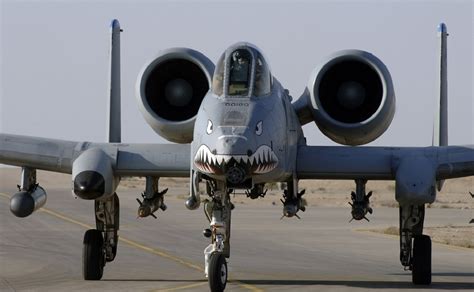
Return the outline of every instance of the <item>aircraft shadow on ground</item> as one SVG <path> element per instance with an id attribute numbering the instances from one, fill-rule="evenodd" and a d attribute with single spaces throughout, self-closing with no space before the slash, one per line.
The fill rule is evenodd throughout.
<path id="1" fill-rule="evenodd" d="M 434 281 L 430 286 L 418 286 L 406 281 L 359 281 L 355 280 L 351 281 L 319 280 L 259 280 L 253 279 L 249 280 L 241 279 L 234 279 L 229 281 L 231 283 L 237 281 L 241 283 L 258 286 L 340 286 L 344 286 L 358 288 L 392 288 L 401 289 L 428 288 L 435 290 L 455 290 L 474 289 L 474 282 L 438 282 Z M 102 281 L 113 282 L 171 282 L 192 283 L 207 282 L 207 279 L 102 279 Z M 474 276 L 474 273 L 433 273 L 433 276 L 453 276 L 470 277 Z"/>
<path id="2" fill-rule="evenodd" d="M 175 282 L 192 283 L 207 282 L 207 279 L 159 279 L 101 279 L 101 281 L 112 282 Z"/>
<path id="3" fill-rule="evenodd" d="M 474 277 L 474 273 L 464 272 L 442 272 L 438 273 L 432 273 L 432 276 L 438 276 L 455 277 Z M 395 273 L 389 275 L 395 275 L 399 276 L 402 275 L 408 275 L 405 273 Z"/>
<path id="4" fill-rule="evenodd" d="M 390 288 L 403 289 L 426 288 L 434 290 L 444 290 L 446 289 L 451 290 L 474 289 L 474 282 L 433 282 L 430 286 L 414 285 L 412 283 L 403 281 L 347 281 L 311 280 L 244 280 L 240 279 L 239 282 L 246 284 L 258 286 L 260 285 L 297 286 L 319 286 L 317 285 L 326 286 L 343 286 L 359 288 Z"/>

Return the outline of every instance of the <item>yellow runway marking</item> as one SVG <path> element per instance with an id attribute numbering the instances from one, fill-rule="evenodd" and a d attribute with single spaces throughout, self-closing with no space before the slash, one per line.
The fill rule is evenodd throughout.
<path id="1" fill-rule="evenodd" d="M 38 210 L 38 211 L 46 213 L 50 215 L 71 223 L 78 225 L 87 229 L 93 229 L 96 228 L 92 226 L 78 221 L 55 212 L 51 210 L 44 208 L 42 208 Z"/>
<path id="2" fill-rule="evenodd" d="M 197 270 L 204 273 L 204 269 L 192 263 L 178 257 L 169 254 L 163 251 L 156 248 L 152 248 L 131 240 L 127 239 L 123 237 L 119 237 L 119 241 L 121 241 L 131 246 L 142 250 L 162 257 L 169 259 L 193 269 Z"/>
<path id="3" fill-rule="evenodd" d="M 10 199 L 10 196 L 7 195 L 3 193 L 0 193 L 0 196 L 5 198 Z"/>
<path id="4" fill-rule="evenodd" d="M 154 290 L 154 292 L 166 292 L 182 290 L 193 288 L 205 285 L 205 284 L 209 284 L 206 282 L 200 282 L 198 283 L 190 284 L 167 289 L 162 289 Z"/>
<path id="5" fill-rule="evenodd" d="M 236 281 L 237 284 L 241 287 L 254 292 L 263 292 L 264 290 L 252 285 L 243 283 L 239 281 Z"/>
<path id="6" fill-rule="evenodd" d="M 134 247 L 143 251 L 166 258 L 193 269 L 204 273 L 204 269 L 202 267 L 178 257 L 167 253 L 157 248 L 152 248 L 145 245 L 129 239 L 119 236 L 119 241 L 123 242 L 130 246 Z M 94 229 L 95 227 L 66 216 L 64 215 L 46 208 L 42 208 L 38 210 L 65 221 L 73 224 L 78 225 L 87 229 Z M 252 285 L 246 284 L 239 281 L 235 281 L 229 280 L 230 283 L 235 283 L 241 287 L 254 292 L 261 292 L 264 291 Z M 198 283 L 167 289 L 156 291 L 172 291 L 186 289 L 193 287 L 185 287 L 192 285 L 196 287 L 200 285 L 207 284 L 207 281 Z M 0 196 L 5 198 L 10 199 L 10 196 L 0 192 Z"/>

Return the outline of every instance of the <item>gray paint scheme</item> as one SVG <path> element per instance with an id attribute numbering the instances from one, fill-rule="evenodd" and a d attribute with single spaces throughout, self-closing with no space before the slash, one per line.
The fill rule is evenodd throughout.
<path id="1" fill-rule="evenodd" d="M 121 30 L 119 21 L 115 19 L 111 25 L 110 64 L 110 94 L 108 115 L 109 113 L 108 122 L 108 143 L 121 143 L 121 92 L 120 47 L 120 36 Z"/>
<path id="2" fill-rule="evenodd" d="M 1 163 L 18 166 L 27 166 L 32 168 L 63 173 L 72 173 L 73 163 L 79 155 L 88 149 L 97 148 L 101 149 L 106 153 L 113 163 L 114 174 L 118 176 L 142 176 L 149 175 L 167 177 L 167 176 L 182 177 L 189 177 L 190 145 L 156 144 L 117 144 L 82 142 L 78 142 L 7 134 L 0 134 L 0 159 Z"/>
<path id="3" fill-rule="evenodd" d="M 438 85 L 439 94 L 436 102 L 432 146 L 448 146 L 448 101 L 447 92 L 448 88 L 447 81 L 447 37 L 448 35 L 446 25 L 443 23 L 438 26 L 439 45 L 438 58 L 439 65 L 438 67 L 440 71 L 437 87 Z"/>
<path id="4" fill-rule="evenodd" d="M 152 109 L 148 103 L 145 91 L 146 83 L 153 70 L 159 65 L 171 60 L 176 59 L 187 60 L 197 65 L 205 75 L 210 86 L 214 69 L 214 64 L 208 58 L 198 51 L 188 48 L 171 48 L 163 51 L 150 62 L 145 65 L 138 76 L 136 86 L 136 96 L 140 110 L 145 120 L 156 133 L 170 141 L 178 143 L 191 143 L 193 134 L 195 117 L 182 121 L 176 122 L 172 122 L 157 115 Z"/>
<path id="5" fill-rule="evenodd" d="M 341 51 L 330 57 L 326 63 L 314 71 L 304 94 L 295 102 L 276 78 L 271 77 L 271 92 L 262 96 L 254 96 L 254 86 L 258 86 L 265 71 L 257 71 L 257 56 L 262 56 L 257 47 L 246 43 L 238 43 L 228 48 L 215 68 L 225 68 L 222 76 L 212 72 L 214 65 L 202 54 L 191 49 L 182 48 L 165 50 L 142 70 L 137 83 L 137 98 L 145 119 L 154 130 L 168 139 L 184 144 L 139 144 L 78 142 L 5 134 L 0 134 L 0 163 L 23 167 L 23 173 L 35 173 L 29 170 L 39 169 L 72 174 L 72 181 L 82 173 L 97 173 L 105 179 L 105 189 L 102 196 L 94 196 L 97 228 L 108 226 L 104 232 L 107 257 L 113 260 L 112 249 L 116 244 L 118 225 L 118 200 L 114 194 L 121 176 L 146 176 L 147 182 L 142 204 L 165 210 L 163 194 L 158 188 L 158 177 L 190 177 L 190 198 L 185 202 L 188 209 L 196 209 L 200 203 L 198 188 L 200 180 L 207 180 L 207 191 L 213 202 L 205 201 L 204 208 L 210 223 L 211 244 L 205 249 L 206 258 L 215 252 L 230 257 L 230 192 L 235 189 L 247 189 L 253 199 L 265 194 L 263 183 L 284 181 L 288 184 L 283 196 L 283 216 L 292 217 L 305 210 L 303 192 L 298 191 L 298 179 L 350 179 L 356 181 L 356 192 L 351 193 L 353 218 L 359 220 L 372 211 L 369 202 L 370 193 L 365 194 L 365 183 L 369 180 L 396 180 L 395 197 L 400 204 L 400 259 L 403 266 L 410 267 L 412 258 L 411 251 L 412 240 L 423 233 L 424 204 L 434 202 L 436 195 L 436 184 L 445 179 L 474 175 L 474 145 L 458 146 L 447 146 L 446 85 L 445 53 L 441 63 L 440 109 L 439 146 L 421 147 L 373 147 L 307 146 L 301 125 L 314 120 L 323 133 L 335 141 L 347 145 L 365 144 L 375 139 L 385 131 L 392 120 L 395 108 L 395 99 L 390 75 L 384 64 L 370 53 L 357 50 Z M 182 121 L 172 121 L 162 118 L 148 104 L 144 87 L 152 70 L 162 61 L 186 60 L 200 68 L 208 84 L 198 83 L 211 89 L 203 96 L 191 96 L 203 101 L 194 109 L 197 115 Z M 329 115 L 320 95 L 320 79 L 341 60 L 350 61 L 346 64 L 348 71 L 354 71 L 353 63 L 368 65 L 370 71 L 375 71 L 383 90 L 373 91 L 370 82 L 353 85 L 353 80 L 329 80 L 341 90 L 334 95 L 337 100 L 335 114 Z M 240 61 L 236 56 L 237 50 L 246 50 L 249 56 L 247 80 L 232 74 L 230 70 L 243 70 Z M 431 271 L 413 270 L 414 284 L 430 284 Z M 363 106 L 371 91 L 383 93 L 376 108 L 369 111 Z M 345 122 L 338 120 L 349 109 L 366 120 Z M 120 121 L 111 119 L 111 140 L 119 140 Z M 225 88 L 218 97 L 212 80 L 221 77 Z M 119 107 L 111 105 L 111 117 L 119 118 Z M 110 88 L 117 89 L 117 74 Z M 231 96 L 231 92 L 248 92 L 238 96 Z M 36 186 L 36 177 L 32 175 L 28 179 Z M 19 204 L 19 211 L 27 211 L 24 204 Z M 443 25 L 442 37 L 446 38 L 446 29 Z M 119 95 L 111 93 L 111 101 Z M 364 84 L 370 87 L 358 90 Z M 210 268 L 206 259 L 206 271 Z M 434 142 L 438 140 L 435 130 Z"/>
<path id="6" fill-rule="evenodd" d="M 395 114 L 395 95 L 391 75 L 383 62 L 371 53 L 359 50 L 343 50 L 334 53 L 324 60 L 321 65 L 315 68 L 311 74 L 309 79 L 308 84 L 303 93 L 294 103 L 294 107 L 299 117 L 299 120 L 302 125 L 314 121 L 323 134 L 339 144 L 350 145 L 354 146 L 366 144 L 375 140 L 387 130 Z M 379 105 L 371 116 L 363 121 L 356 123 L 348 123 L 339 121 L 333 118 L 324 108 L 321 101 L 323 97 L 318 90 L 321 84 L 323 78 L 328 71 L 336 65 L 345 62 L 352 62 L 355 61 L 360 62 L 369 66 L 378 75 L 382 88 L 382 98 Z"/>
<path id="7" fill-rule="evenodd" d="M 218 97 L 210 90 L 203 100 L 197 116 L 187 121 L 171 123 L 158 117 L 147 105 L 143 96 L 144 76 L 160 62 L 180 57 L 192 61 L 199 66 L 207 77 L 210 88 L 214 65 L 203 54 L 188 48 L 176 48 L 164 51 L 142 70 L 137 83 L 137 97 L 145 119 L 159 133 L 172 135 L 172 140 L 193 128 L 193 140 L 191 144 L 130 144 L 78 142 L 4 134 L 0 134 L 0 163 L 66 173 L 72 173 L 73 168 L 87 170 L 87 165 L 74 166 L 81 154 L 92 148 L 100 149 L 110 159 L 114 179 L 121 176 L 190 176 L 190 170 L 203 172 L 196 167 L 195 161 L 200 147 L 205 144 L 214 154 L 243 157 L 249 157 L 263 145 L 269 146 L 278 161 L 273 170 L 250 176 L 254 183 L 286 181 L 292 179 L 394 179 L 403 184 L 405 178 L 420 176 L 419 170 L 404 167 L 406 175 L 397 175 L 401 162 L 410 160 L 425 159 L 430 161 L 429 173 L 434 172 L 433 180 L 473 175 L 474 152 L 472 146 L 459 146 L 406 148 L 382 147 L 323 147 L 306 145 L 301 125 L 316 117 L 319 105 L 313 94 L 322 70 L 337 58 L 356 58 L 372 64 L 383 80 L 385 96 L 393 96 L 390 74 L 381 61 L 370 53 L 357 50 L 340 51 L 329 57 L 329 61 L 313 71 L 306 93 L 291 105 L 292 98 L 276 78 L 272 77 L 272 90 L 270 95 L 259 97 Z M 394 106 L 388 106 L 386 110 L 380 107 L 370 120 L 383 121 L 372 125 L 376 127 L 391 121 Z M 237 43 L 227 49 L 225 62 L 229 63 L 229 54 L 237 49 L 246 48 L 255 57 L 259 53 L 258 48 L 247 43 Z M 442 37 L 441 80 L 445 80 L 446 64 L 445 25 L 440 37 Z M 118 87 L 119 74 L 115 74 L 111 84 L 111 94 Z M 112 38 L 119 36 L 120 28 L 117 22 L 112 28 Z M 221 180 L 225 178 L 225 174 L 206 173 L 211 177 Z M 255 128 L 260 121 L 263 128 L 261 135 L 255 135 Z M 209 121 L 214 122 L 214 133 L 206 133 Z M 446 85 L 440 87 L 442 100 L 446 98 Z M 229 124 L 229 115 L 240 115 L 240 119 L 234 120 Z M 118 51 L 112 51 L 112 61 L 117 59 Z M 229 75 L 225 75 L 224 87 L 229 85 Z M 251 78 L 255 77 L 255 68 L 252 67 Z M 370 136 L 374 129 L 370 128 L 366 134 Z M 448 141 L 441 136 L 443 145 Z M 342 126 L 353 127 L 342 122 Z M 250 85 L 255 85 L 252 78 Z M 116 128 L 114 136 L 118 133 Z"/>
<path id="8" fill-rule="evenodd" d="M 159 133 L 172 136 L 171 140 L 189 136 L 189 131 L 193 128 L 193 142 L 188 145 L 92 143 L 0 134 L 0 163 L 67 173 L 73 173 L 72 169 L 95 170 L 94 166 L 82 163 L 79 157 L 90 148 L 101 149 L 109 158 L 115 181 L 119 176 L 190 176 L 191 169 L 219 180 L 226 180 L 227 173 L 206 172 L 196 166 L 200 147 L 204 145 L 214 154 L 206 158 L 226 160 L 234 156 L 249 163 L 251 169 L 245 175 L 252 180 L 252 184 L 293 180 L 326 178 L 333 179 L 394 179 L 401 184 L 407 184 L 404 180 L 421 175 L 418 168 L 403 167 L 405 174 L 401 175 L 399 169 L 407 161 L 429 161 L 425 170 L 433 175 L 431 184 L 442 179 L 473 175 L 474 150 L 472 146 L 456 146 L 416 148 L 359 147 L 328 147 L 306 146 L 301 124 L 309 121 L 311 112 L 319 128 L 335 127 L 336 136 L 351 129 L 354 125 L 317 117 L 321 107 L 316 96 L 318 79 L 336 59 L 357 59 L 372 65 L 382 81 L 384 90 L 384 99 L 390 100 L 394 105 L 393 91 L 390 75 L 381 61 L 370 53 L 357 50 L 348 50 L 339 52 L 330 57 L 327 62 L 314 71 L 305 94 L 291 105 L 292 98 L 276 78 L 272 78 L 272 89 L 269 95 L 258 97 L 254 96 L 244 97 L 216 96 L 211 89 L 204 98 L 196 117 L 180 122 L 172 122 L 161 119 L 147 105 L 143 95 L 144 76 L 162 61 L 183 58 L 197 64 L 206 76 L 210 87 L 214 65 L 202 54 L 189 48 L 167 49 L 142 70 L 137 85 L 137 97 L 146 121 Z M 372 121 L 378 121 L 361 132 L 354 131 L 359 138 L 363 136 L 373 138 L 383 132 L 393 116 L 394 106 L 379 107 L 370 119 L 359 124 L 366 126 Z M 446 28 L 443 24 L 441 33 L 441 81 L 440 94 L 441 100 L 446 100 L 446 43 Z M 238 43 L 226 49 L 224 62 L 229 66 L 232 52 L 241 48 L 248 50 L 254 59 L 260 52 L 256 47 L 247 43 Z M 112 39 L 120 34 L 119 24 L 114 22 L 112 29 Z M 250 86 L 255 86 L 255 64 L 252 63 Z M 117 89 L 119 74 L 115 74 L 111 86 L 111 92 Z M 254 155 L 262 145 L 267 146 L 261 151 L 264 155 L 257 160 Z M 446 144 L 446 128 L 441 131 L 440 144 Z M 212 133 L 205 133 L 210 120 L 215 128 Z M 229 86 L 229 75 L 224 73 L 224 86 Z M 262 134 L 255 134 L 257 126 L 263 127 Z M 112 60 L 117 60 L 117 56 L 112 49 Z M 447 124 L 445 112 L 441 125 Z M 440 111 L 446 112 L 443 101 Z M 233 120 L 229 125 L 229 118 L 233 114 Z M 117 138 L 117 126 L 113 136 Z"/>

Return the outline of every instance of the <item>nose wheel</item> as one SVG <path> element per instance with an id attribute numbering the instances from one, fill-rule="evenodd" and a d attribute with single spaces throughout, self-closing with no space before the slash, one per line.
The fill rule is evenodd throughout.
<path id="1" fill-rule="evenodd" d="M 227 267 L 227 263 L 225 257 L 222 253 L 214 252 L 216 253 L 211 254 L 209 261 L 208 268 L 208 280 L 211 292 L 219 292 L 224 290 L 226 286 L 228 272 Z"/>
<path id="2" fill-rule="evenodd" d="M 234 207 L 230 200 L 230 190 L 226 188 L 225 183 L 210 181 L 208 184 L 208 195 L 213 199 L 210 201 L 206 199 L 204 202 L 204 212 L 210 224 L 209 228 L 203 231 L 204 236 L 211 239 L 211 243 L 204 249 L 205 269 L 205 274 L 208 279 L 209 286 L 211 291 L 224 291 L 227 283 L 228 271 L 226 259 L 230 257 L 230 238 L 231 216 L 231 211 Z"/>

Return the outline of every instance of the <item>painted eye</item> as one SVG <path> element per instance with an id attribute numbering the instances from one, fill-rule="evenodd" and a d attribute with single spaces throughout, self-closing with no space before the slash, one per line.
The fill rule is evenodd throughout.
<path id="1" fill-rule="evenodd" d="M 210 119 L 209 121 L 208 119 L 208 123 L 206 131 L 209 136 L 213 131 L 213 124 Z"/>
<path id="2" fill-rule="evenodd" d="M 261 121 L 259 122 L 258 122 L 256 126 L 255 132 L 259 137 L 262 134 L 263 130 L 263 122 Z"/>

